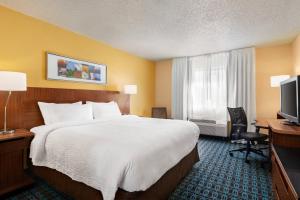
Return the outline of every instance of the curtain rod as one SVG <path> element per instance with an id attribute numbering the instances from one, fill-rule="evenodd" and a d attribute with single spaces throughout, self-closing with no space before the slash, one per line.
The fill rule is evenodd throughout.
<path id="1" fill-rule="evenodd" d="M 189 56 L 187 56 L 175 57 L 171 59 L 177 58 L 181 58 L 188 57 L 190 58 L 193 57 L 202 56 L 215 54 L 228 52 L 236 50 L 240 50 L 250 48 L 254 48 L 254 46 L 248 46 L 250 47 L 245 47 L 234 49 L 232 49 L 224 51 L 220 51 L 209 53 L 195 55 Z"/>

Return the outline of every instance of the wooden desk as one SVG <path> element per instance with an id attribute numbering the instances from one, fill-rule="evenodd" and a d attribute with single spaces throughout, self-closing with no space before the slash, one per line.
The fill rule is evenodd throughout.
<path id="1" fill-rule="evenodd" d="M 258 119 L 257 121 L 256 119 L 255 126 L 256 126 L 260 128 L 267 129 L 269 129 L 269 125 L 268 121 L 270 120 L 266 119 Z"/>
<path id="2" fill-rule="evenodd" d="M 286 125 L 284 124 L 284 120 L 269 120 L 268 123 L 270 128 L 271 138 L 272 144 L 278 146 L 290 148 L 300 148 L 300 126 L 294 126 Z"/>
<path id="3" fill-rule="evenodd" d="M 282 200 L 300 200 L 300 164 L 299 160 L 300 156 L 300 126 L 295 126 L 285 125 L 282 120 L 276 119 L 278 120 L 267 120 L 269 128 L 269 134 L 272 148 L 271 150 L 272 170 L 273 186 L 275 193 L 275 198 Z"/>

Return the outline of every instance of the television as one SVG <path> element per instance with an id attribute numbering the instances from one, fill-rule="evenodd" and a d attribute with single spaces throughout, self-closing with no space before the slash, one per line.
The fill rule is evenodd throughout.
<path id="1" fill-rule="evenodd" d="M 280 85 L 280 115 L 282 116 L 290 122 L 297 124 L 300 124 L 299 99 L 300 101 L 299 90 L 300 76 L 295 76 L 297 77 L 293 77 L 281 82 Z"/>

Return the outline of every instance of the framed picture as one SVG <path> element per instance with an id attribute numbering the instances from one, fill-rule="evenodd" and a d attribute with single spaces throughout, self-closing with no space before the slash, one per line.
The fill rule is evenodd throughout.
<path id="1" fill-rule="evenodd" d="M 47 79 L 61 80 L 70 81 L 84 82 L 88 83 L 105 84 L 107 83 L 107 69 L 106 65 L 93 63 L 74 59 L 49 53 L 47 53 Z"/>

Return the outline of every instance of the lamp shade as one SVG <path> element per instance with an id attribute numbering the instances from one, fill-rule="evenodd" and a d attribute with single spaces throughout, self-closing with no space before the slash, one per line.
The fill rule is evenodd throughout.
<path id="1" fill-rule="evenodd" d="M 15 72 L 4 71 L 0 71 L 0 91 L 25 91 L 27 90 L 26 75 L 25 73 Z"/>
<path id="2" fill-rule="evenodd" d="M 271 76 L 270 81 L 271 87 L 279 87 L 281 82 L 286 80 L 290 78 L 290 76 L 288 75 L 280 75 L 276 76 Z"/>
<path id="3" fill-rule="evenodd" d="M 137 85 L 125 85 L 124 88 L 124 93 L 127 94 L 137 94 Z"/>

